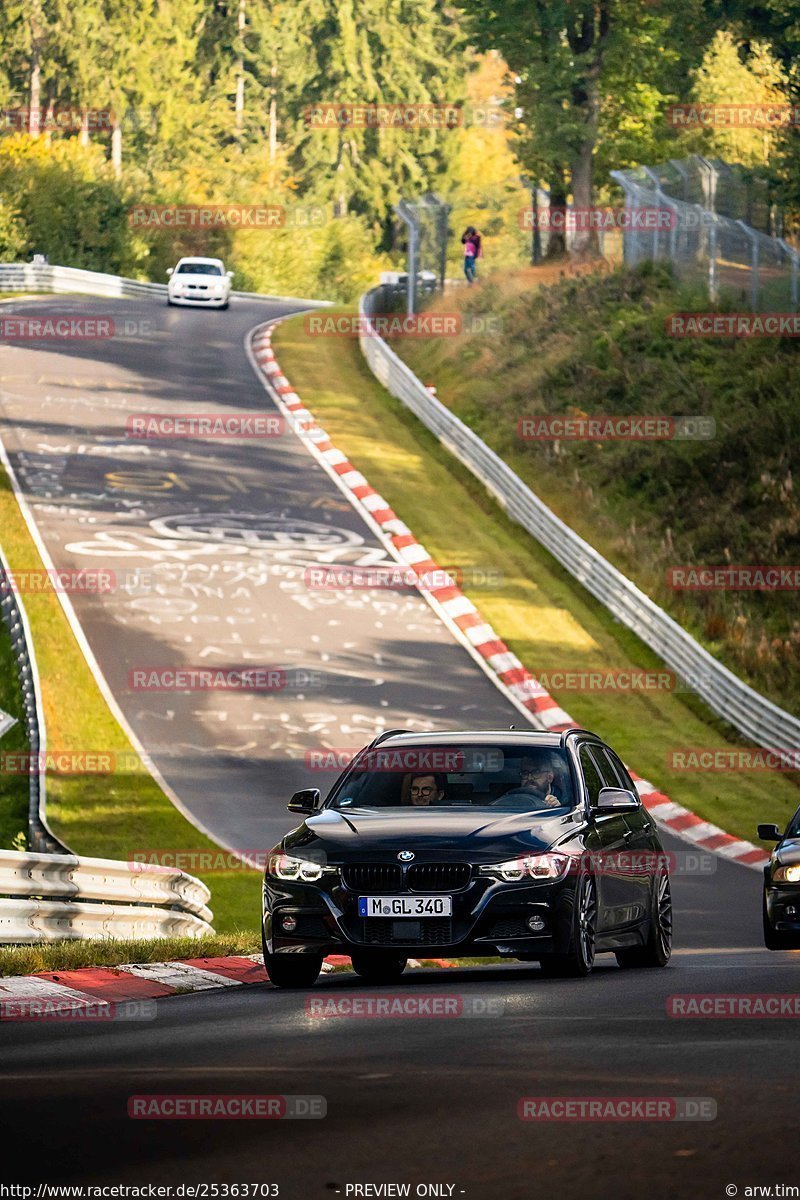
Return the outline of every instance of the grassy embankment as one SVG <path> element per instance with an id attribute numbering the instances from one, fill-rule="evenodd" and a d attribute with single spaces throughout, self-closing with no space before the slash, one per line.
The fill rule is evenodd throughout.
<path id="1" fill-rule="evenodd" d="M 356 341 L 305 335 L 302 318 L 281 324 L 274 341 L 281 367 L 336 443 L 386 499 L 440 563 L 482 572 L 487 584 L 464 588 L 500 635 L 534 674 L 638 668 L 657 670 L 661 664 L 640 641 L 611 618 L 532 538 L 513 523 L 458 461 L 443 448 L 400 403 L 387 394 L 364 365 Z M 796 778 L 778 774 L 679 772 L 668 768 L 669 752 L 680 747 L 724 747 L 742 742 L 693 695 L 666 691 L 554 691 L 574 720 L 608 738 L 633 768 L 683 804 L 731 832 L 753 840 L 758 819 L 785 821 L 800 801 Z M 504 390 L 490 365 L 498 351 L 486 336 L 452 349 L 415 348 L 414 357 L 428 355 L 431 369 L 420 368 L 424 382 L 437 384 L 443 400 L 449 400 L 449 383 L 458 377 L 458 361 L 469 385 L 481 388 L 485 399 Z M 587 505 L 572 477 L 565 473 L 564 494 L 571 501 L 560 514 L 588 534 L 579 518 Z M 558 333 L 559 314 L 548 316 L 568 358 L 577 364 L 581 348 L 568 350 L 568 335 Z M 566 286 L 621 289 L 622 281 L 609 279 Z M 636 289 L 647 291 L 650 282 L 629 280 L 633 323 Z M 597 411 L 618 411 L 620 399 L 612 394 Z M 696 410 L 691 396 L 676 412 Z M 704 445 L 694 442 L 685 448 L 689 457 Z M 630 363 L 620 371 L 641 373 L 639 364 Z M 609 338 L 596 329 L 594 335 L 602 346 Z M 442 362 L 450 374 L 439 373 Z"/>
<path id="2" fill-rule="evenodd" d="M 486 282 L 438 302 L 436 307 L 494 319 L 489 333 L 452 338 L 404 340 L 397 347 L 415 371 L 459 417 L 477 431 L 556 512 L 742 678 L 792 713 L 800 713 L 800 616 L 796 591 L 676 591 L 667 583 L 668 568 L 678 565 L 800 564 L 800 495 L 797 484 L 800 438 L 800 348 L 794 339 L 674 338 L 664 329 L 669 314 L 708 309 L 704 294 L 678 286 L 664 268 L 648 268 L 564 281 L 540 290 L 531 284 L 537 273 Z M 714 419 L 716 435 L 700 441 L 535 442 L 518 436 L 519 420 L 555 414 L 701 416 Z M 730 309 L 748 308 L 731 298 Z"/>

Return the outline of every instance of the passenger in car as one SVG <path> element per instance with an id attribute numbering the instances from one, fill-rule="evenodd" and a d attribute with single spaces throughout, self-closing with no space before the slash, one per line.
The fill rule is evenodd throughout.
<path id="1" fill-rule="evenodd" d="M 426 806 L 444 803 L 447 783 L 445 774 L 439 773 L 429 773 L 407 776 L 405 781 L 409 804 L 416 806 Z"/>

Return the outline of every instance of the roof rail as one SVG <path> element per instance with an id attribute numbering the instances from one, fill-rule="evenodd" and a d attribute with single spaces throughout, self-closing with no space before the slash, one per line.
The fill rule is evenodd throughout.
<path id="1" fill-rule="evenodd" d="M 561 745 L 564 746 L 567 738 L 577 734 L 581 734 L 588 735 L 602 741 L 599 735 L 591 731 L 578 726 L 573 726 L 561 732 Z"/>
<path id="2" fill-rule="evenodd" d="M 414 732 L 412 730 L 398 728 L 394 729 L 386 730 L 378 734 L 366 748 L 367 750 L 375 747 L 388 738 L 394 736 L 401 734 L 410 734 Z"/>

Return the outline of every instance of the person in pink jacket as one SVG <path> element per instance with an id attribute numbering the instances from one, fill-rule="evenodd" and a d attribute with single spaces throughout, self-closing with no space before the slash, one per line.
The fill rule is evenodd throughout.
<path id="1" fill-rule="evenodd" d="M 464 246 L 464 272 L 469 285 L 475 281 L 477 273 L 477 259 L 482 256 L 481 234 L 472 226 L 468 226 L 462 235 L 461 241 Z"/>

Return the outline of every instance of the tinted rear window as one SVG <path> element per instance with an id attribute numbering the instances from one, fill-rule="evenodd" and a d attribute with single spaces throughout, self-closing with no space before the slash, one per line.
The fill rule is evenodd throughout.
<path id="1" fill-rule="evenodd" d="M 209 275 L 216 276 L 221 276 L 222 272 L 221 268 L 215 264 L 195 263 L 185 263 L 178 267 L 176 273 L 181 274 Z"/>

